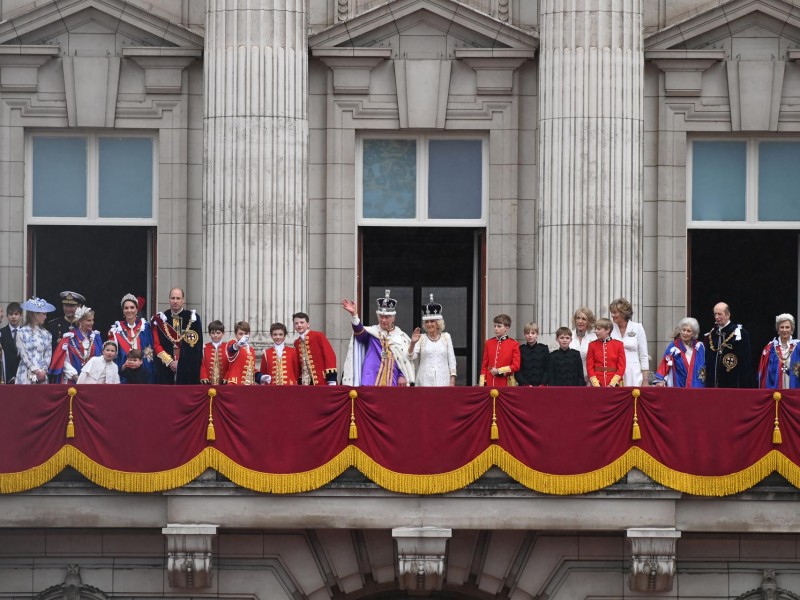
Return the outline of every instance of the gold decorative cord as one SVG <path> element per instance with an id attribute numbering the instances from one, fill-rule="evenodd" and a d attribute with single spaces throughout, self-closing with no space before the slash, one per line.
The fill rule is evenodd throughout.
<path id="1" fill-rule="evenodd" d="M 207 441 L 213 442 L 216 439 L 214 423 L 213 422 L 213 400 L 217 393 L 216 388 L 211 388 L 208 390 L 209 402 L 209 413 L 207 431 Z"/>
<path id="2" fill-rule="evenodd" d="M 773 398 L 775 402 L 775 414 L 774 427 L 773 432 L 772 441 L 774 445 L 778 445 L 782 443 L 782 437 L 779 425 L 779 404 L 782 397 L 780 393 L 776 391 L 773 394 Z"/>
<path id="3" fill-rule="evenodd" d="M 76 396 L 77 392 L 76 388 L 70 387 L 67 391 L 69 398 L 69 415 L 68 422 L 66 430 L 66 438 L 70 439 L 75 437 L 75 431 L 72 406 L 73 406 L 73 398 Z"/>
<path id="4" fill-rule="evenodd" d="M 634 410 L 632 432 L 632 440 L 636 441 L 641 439 L 641 435 L 640 428 L 638 421 L 637 403 L 641 393 L 639 389 L 637 388 L 632 391 L 632 395 L 634 399 Z"/>
<path id="5" fill-rule="evenodd" d="M 490 391 L 490 395 L 492 399 L 492 420 L 490 432 L 490 439 L 494 441 L 499 439 L 499 429 L 497 424 L 496 407 L 496 400 L 499 395 L 499 391 L 495 388 Z"/>
<path id="6" fill-rule="evenodd" d="M 349 393 L 349 397 L 351 401 L 351 413 L 350 418 L 349 433 L 348 437 L 350 440 L 354 440 L 358 438 L 358 433 L 357 426 L 355 421 L 354 408 L 355 399 L 356 399 L 358 395 L 356 389 L 351 389 Z"/>

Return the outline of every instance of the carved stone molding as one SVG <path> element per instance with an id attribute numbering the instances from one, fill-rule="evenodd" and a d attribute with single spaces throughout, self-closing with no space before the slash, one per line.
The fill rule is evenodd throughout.
<path id="1" fill-rule="evenodd" d="M 59 53 L 59 48 L 54 46 L 8 45 L 0 45 L 0 92 L 38 92 L 38 72 L 39 68 Z"/>
<path id="2" fill-rule="evenodd" d="M 762 582 L 759 588 L 754 589 L 744 593 L 737 597 L 736 600 L 800 600 L 800 595 L 794 593 L 790 591 L 780 588 L 777 583 L 776 572 L 774 569 L 764 569 L 762 572 Z"/>
<path id="3" fill-rule="evenodd" d="M 311 51 L 313 56 L 319 59 L 333 71 L 333 88 L 334 94 L 369 94 L 370 73 L 377 65 L 391 57 L 392 48 L 349 47 L 351 48 L 316 48 Z"/>
<path id="4" fill-rule="evenodd" d="M 447 528 L 427 527 L 401 527 L 392 529 L 392 534 L 397 546 L 398 574 L 400 589 L 418 593 L 431 592 L 441 589 L 444 581 L 445 571 L 445 562 L 447 542 L 452 536 L 452 530 Z"/>
<path id="5" fill-rule="evenodd" d="M 173 524 L 161 529 L 163 534 L 167 537 L 167 565 L 169 585 L 174 588 L 199 588 L 210 587 L 212 580 L 212 541 L 217 531 L 217 525 L 179 525 Z"/>
<path id="6" fill-rule="evenodd" d="M 64 582 L 61 584 L 47 588 L 36 596 L 34 600 L 107 600 L 107 595 L 98 588 L 86 585 L 82 582 L 79 565 L 67 565 L 67 570 Z"/>
<path id="7" fill-rule="evenodd" d="M 130 58 L 145 71 L 145 92 L 155 94 L 180 93 L 182 88 L 182 72 L 193 60 L 202 56 L 202 49 L 159 47 L 124 47 L 122 53 L 124 58 Z"/>
<path id="8" fill-rule="evenodd" d="M 730 97 L 731 131 L 777 131 L 780 113 L 780 105 L 782 94 L 786 61 L 782 60 L 736 60 L 727 62 L 728 87 Z"/>
<path id="9" fill-rule="evenodd" d="M 627 536 L 631 543 L 631 571 L 629 577 L 629 583 L 631 591 L 668 591 L 672 590 L 676 564 L 676 540 L 681 537 L 681 532 L 671 528 L 639 528 L 627 530 Z"/>
<path id="10" fill-rule="evenodd" d="M 511 93 L 513 85 L 513 75 L 515 70 L 528 60 L 532 60 L 535 56 L 535 50 L 501 49 L 475 49 L 461 48 L 455 50 L 455 54 L 458 59 L 462 60 L 476 72 L 477 93 L 481 95 L 507 95 Z"/>
<path id="11" fill-rule="evenodd" d="M 725 59 L 725 54 L 723 50 L 661 50 L 645 52 L 645 59 L 651 62 L 658 68 L 665 73 L 665 96 L 670 97 L 699 96 L 701 92 L 702 76 L 705 71 L 714 64 Z"/>

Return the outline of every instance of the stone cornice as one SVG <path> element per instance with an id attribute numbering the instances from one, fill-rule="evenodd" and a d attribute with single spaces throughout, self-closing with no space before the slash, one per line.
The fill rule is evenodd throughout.
<path id="1" fill-rule="evenodd" d="M 25 45 L 0 45 L 0 91 L 9 92 L 36 92 L 38 88 L 38 69 L 52 58 L 59 54 L 59 48 L 55 46 Z"/>
<path id="2" fill-rule="evenodd" d="M 150 93 L 180 93 L 182 86 L 182 71 L 197 58 L 202 57 L 202 50 L 193 48 L 167 47 L 124 47 L 122 51 L 123 58 L 130 58 L 140 66 L 145 72 L 145 92 Z"/>
<path id="3" fill-rule="evenodd" d="M 335 94 L 365 94 L 369 93 L 370 74 L 371 70 L 385 60 L 391 58 L 392 49 L 383 47 L 319 47 L 311 50 L 312 57 L 319 59 L 333 71 L 333 86 Z"/>
<path id="4" fill-rule="evenodd" d="M 669 97 L 696 96 L 700 95 L 702 83 L 702 74 L 715 63 L 725 60 L 725 52 L 721 50 L 653 50 L 645 52 L 645 60 L 651 62 L 658 68 L 665 73 L 665 94 Z"/>
<path id="5" fill-rule="evenodd" d="M 506 95 L 511 93 L 513 84 L 513 72 L 522 65 L 525 61 L 534 59 L 536 50 L 491 48 L 481 49 L 469 49 L 461 48 L 455 50 L 456 58 L 462 60 L 476 72 L 477 93 L 484 95 Z"/>

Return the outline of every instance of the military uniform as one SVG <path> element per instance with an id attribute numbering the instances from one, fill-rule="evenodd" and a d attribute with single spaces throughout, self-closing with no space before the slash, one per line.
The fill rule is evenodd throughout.
<path id="1" fill-rule="evenodd" d="M 156 382 L 160 384 L 200 384 L 200 370 L 203 353 L 202 321 L 195 311 L 185 309 L 176 314 L 159 312 L 151 319 L 151 325 L 155 331 L 154 340 L 154 348 L 158 358 L 157 367 Z M 173 373 L 169 366 L 173 360 L 178 361 L 177 371 Z"/>
<path id="2" fill-rule="evenodd" d="M 520 368 L 521 357 L 519 343 L 507 335 L 498 338 L 494 337 L 487 340 L 484 348 L 481 372 L 478 385 L 493 387 L 500 387 L 517 385 L 514 375 Z M 493 367 L 498 370 L 498 375 L 492 375 L 490 371 Z"/>
<path id="3" fill-rule="evenodd" d="M 704 335 L 706 375 L 705 387 L 732 388 L 750 388 L 755 387 L 755 379 L 753 369 L 751 348 L 749 334 L 740 324 L 735 324 L 729 321 L 723 328 L 716 327 Z"/>
<path id="4" fill-rule="evenodd" d="M 595 387 L 612 387 L 619 386 L 623 379 L 626 367 L 625 349 L 622 342 L 609 337 L 604 340 L 596 340 L 590 343 L 587 355 L 587 372 L 590 384 Z"/>
<path id="5" fill-rule="evenodd" d="M 45 328 L 52 334 L 52 346 L 55 351 L 56 346 L 66 333 L 72 331 L 76 328 L 77 324 L 74 318 L 68 319 L 63 315 L 50 320 L 45 324 Z M 62 301 L 62 305 L 70 305 L 77 306 L 85 303 L 85 297 L 78 293 L 70 291 L 63 291 L 60 295 Z"/>

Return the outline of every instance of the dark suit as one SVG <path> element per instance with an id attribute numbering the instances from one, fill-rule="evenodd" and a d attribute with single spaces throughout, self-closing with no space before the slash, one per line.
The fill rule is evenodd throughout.
<path id="1" fill-rule="evenodd" d="M 16 375 L 20 360 L 15 341 L 11 332 L 10 325 L 0 328 L 0 347 L 2 347 L 3 363 L 3 368 L 2 370 L 5 374 L 4 381 L 7 383 L 14 383 L 13 379 Z"/>

